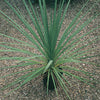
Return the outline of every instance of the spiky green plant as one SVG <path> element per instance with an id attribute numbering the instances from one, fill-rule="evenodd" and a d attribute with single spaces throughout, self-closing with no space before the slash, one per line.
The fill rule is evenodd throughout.
<path id="1" fill-rule="evenodd" d="M 96 18 L 99 14 L 96 14 L 85 21 L 73 32 L 73 31 L 79 23 L 88 13 L 95 5 L 95 4 L 89 9 L 85 13 L 85 14 L 80 17 L 81 13 L 84 8 L 88 4 L 89 0 L 86 3 L 76 15 L 72 21 L 62 34 L 60 38 L 59 39 L 60 32 L 68 7 L 70 3 L 70 0 L 69 1 L 66 6 L 63 13 L 62 13 L 64 2 L 64 0 L 61 3 L 57 9 L 57 0 L 56 0 L 55 5 L 53 13 L 52 11 L 50 18 L 47 14 L 45 0 L 41 3 L 41 0 L 39 0 L 39 2 L 41 17 L 39 17 L 39 15 L 38 11 L 35 11 L 32 4 L 30 0 L 29 1 L 31 12 L 25 1 L 26 0 L 22 0 L 31 19 L 34 26 L 37 31 L 37 32 L 33 30 L 32 26 L 29 23 L 24 17 L 20 11 L 15 5 L 14 7 L 6 0 L 5 1 L 20 20 L 28 31 L 28 32 L 20 25 L 8 16 L 2 11 L 0 11 L 0 16 L 4 18 L 7 21 L 24 36 L 27 37 L 25 38 L 31 42 L 28 43 L 26 42 L 11 36 L 0 33 L 0 36 L 3 36 L 13 40 L 17 41 L 17 43 L 12 43 L 0 42 L 0 47 L 4 48 L 6 49 L 1 49 L 0 52 L 14 52 L 14 53 L 18 52 L 23 53 L 29 55 L 28 57 L 16 57 L 18 56 L 10 57 L 0 57 L 0 60 L 20 60 L 18 61 L 20 62 L 15 65 L 11 66 L 7 66 L 0 68 L 1 69 L 7 69 L 18 68 L 31 65 L 32 67 L 29 69 L 25 69 L 22 71 L 15 72 L 1 77 L 0 78 L 4 78 L 10 76 L 22 73 L 23 74 L 19 77 L 9 84 L 3 87 L 5 88 L 2 89 L 6 89 L 11 87 L 20 83 L 17 87 L 13 89 L 10 93 L 18 89 L 28 82 L 37 77 L 40 75 L 46 75 L 47 95 L 49 89 L 49 85 L 51 81 L 52 80 L 55 92 L 58 96 L 57 87 L 58 82 L 59 84 L 62 88 L 68 97 L 70 99 L 71 99 L 68 93 L 68 88 L 66 84 L 67 82 L 70 86 L 71 85 L 67 79 L 66 76 L 71 78 L 75 78 L 90 85 L 90 81 L 91 82 L 88 78 L 84 78 L 73 73 L 70 71 L 79 72 L 80 72 L 87 76 L 92 77 L 90 72 L 86 72 L 83 68 L 79 69 L 83 66 L 81 65 L 82 63 L 87 64 L 92 64 L 94 67 L 96 63 L 84 61 L 84 59 L 95 57 L 98 55 L 94 56 L 89 55 L 92 51 L 96 49 L 92 48 L 87 48 L 93 43 L 97 41 L 96 37 L 92 38 L 89 38 L 93 40 L 90 44 L 88 41 L 89 39 L 85 40 L 81 40 L 86 36 L 87 36 L 95 30 L 99 28 L 99 27 L 94 28 L 91 30 L 83 34 L 78 36 L 82 29 L 86 27 L 90 22 Z M 30 47 L 38 51 L 38 53 L 37 54 L 32 52 L 28 50 L 23 49 L 23 46 L 26 46 L 30 48 Z M 75 62 L 79 68 L 74 68 L 76 67 L 69 64 L 73 62 L 75 66 Z M 22 49 L 20 48 L 14 47 L 13 44 L 22 47 Z M 40 65 L 40 67 L 34 68 L 35 65 Z M 86 40 L 88 42 L 85 46 L 85 44 Z M 27 72 L 28 73 L 23 75 L 24 72 L 25 72 Z"/>

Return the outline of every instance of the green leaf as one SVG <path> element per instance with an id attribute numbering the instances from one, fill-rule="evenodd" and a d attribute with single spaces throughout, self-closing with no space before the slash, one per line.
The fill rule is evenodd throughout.
<path id="1" fill-rule="evenodd" d="M 54 75 L 52 71 L 51 70 L 51 75 L 53 82 L 54 87 L 57 97 L 58 95 L 56 84 L 54 79 Z"/>
<path id="2" fill-rule="evenodd" d="M 61 68 L 67 70 L 71 70 L 79 72 L 81 72 L 86 75 L 90 77 L 93 77 L 90 75 L 93 75 L 93 73 L 87 72 L 74 67 L 70 66 L 61 66 Z"/>
<path id="3" fill-rule="evenodd" d="M 31 71 L 36 69 L 38 68 L 31 68 L 26 70 L 20 71 L 19 71 L 5 75 L 6 76 L 1 76 L 0 78 L 4 78 L 10 76 L 16 75 L 17 74 L 26 72 Z"/>
<path id="4" fill-rule="evenodd" d="M 0 57 L 0 60 L 20 60 L 24 58 L 25 57 Z"/>
<path id="5" fill-rule="evenodd" d="M 33 62 L 23 63 L 22 63 L 18 65 L 9 66 L 1 67 L 0 69 L 4 69 L 13 68 L 21 67 L 30 65 L 39 64 L 40 64 L 40 62 L 32 61 Z"/>
<path id="6" fill-rule="evenodd" d="M 8 96 L 10 94 L 24 85 L 25 84 L 38 76 L 38 75 L 40 75 L 42 72 L 43 71 L 44 67 L 38 68 L 39 69 L 28 73 L 28 74 L 23 75 L 22 77 L 24 76 L 25 77 L 26 75 L 29 75 L 29 76 L 26 77 L 26 78 L 24 78 L 24 80 L 22 79 L 21 81 L 20 78 L 17 80 L 17 84 L 18 82 L 23 81 L 20 85 L 11 91 L 7 94 Z M 9 85 L 12 86 L 13 82 Z M 16 84 L 16 81 L 13 83 Z M 30 75 L 29 74 L 30 74 Z"/>
<path id="7" fill-rule="evenodd" d="M 64 91 L 69 99 L 70 100 L 71 100 L 71 99 L 68 93 L 67 92 L 68 89 L 63 81 L 58 73 L 58 71 L 54 68 L 53 67 L 54 71 L 55 76 L 56 74 L 57 79 L 59 82 Z M 66 89 L 67 89 L 67 90 L 66 91 Z"/>
<path id="8" fill-rule="evenodd" d="M 35 46 L 24 41 L 18 39 L 14 37 L 13 37 L 3 34 L 0 33 L 0 35 L 1 35 L 10 39 L 15 40 L 19 42 L 24 43 L 22 44 L 15 43 L 17 45 L 20 45 L 32 47 L 36 49 L 37 49 Z M 13 43 L 10 43 L 6 42 L 8 43 L 4 42 L 0 42 L 0 43 L 9 44 L 15 44 Z"/>
<path id="9" fill-rule="evenodd" d="M 6 52 L 10 52 L 8 51 L 12 50 L 10 51 L 19 52 L 24 53 L 29 55 L 33 55 L 33 53 L 29 51 L 22 49 L 15 48 L 10 46 L 2 45 L 0 45 L 0 46 L 6 48 L 11 50 L 8 50 L 4 50 L 5 53 Z M 3 50 L 1 50 L 0 49 L 1 53 Z"/>
<path id="10" fill-rule="evenodd" d="M 67 31 L 75 24 L 75 23 L 79 17 L 81 13 L 81 12 L 87 4 L 89 0 L 87 0 L 87 2 L 85 4 L 77 14 L 69 25 L 68 28 L 65 29 L 65 31 L 62 36 L 61 39 L 58 44 L 57 49 L 58 49 L 65 40 L 66 38 L 66 37 L 71 33 Z M 61 21 L 61 23 L 62 23 L 62 22 Z"/>
<path id="11" fill-rule="evenodd" d="M 47 96 L 48 94 L 49 84 L 50 72 L 48 71 L 47 83 Z"/>
<path id="12" fill-rule="evenodd" d="M 51 66 L 53 62 L 54 61 L 50 60 L 47 65 L 46 65 L 43 73 L 45 73 Z"/>

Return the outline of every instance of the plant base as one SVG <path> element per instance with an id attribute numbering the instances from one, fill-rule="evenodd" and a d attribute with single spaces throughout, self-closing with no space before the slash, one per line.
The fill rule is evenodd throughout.
<path id="1" fill-rule="evenodd" d="M 49 78 L 49 82 L 48 89 L 50 90 L 54 90 L 54 86 L 51 74 Z M 48 72 L 44 73 L 43 77 L 43 81 L 44 87 L 48 88 L 47 87 L 47 82 L 48 76 Z M 58 86 L 58 82 L 56 76 L 54 78 L 56 86 L 57 87 Z M 60 74 L 63 74 L 61 71 Z M 62 71 L 62 68 L 58 68 L 61 69 Z"/>
<path id="2" fill-rule="evenodd" d="M 54 90 L 54 86 L 51 74 L 49 78 L 49 82 L 48 89 L 50 90 Z M 48 73 L 46 72 L 43 77 L 43 81 L 44 87 L 47 87 L 47 85 Z"/>

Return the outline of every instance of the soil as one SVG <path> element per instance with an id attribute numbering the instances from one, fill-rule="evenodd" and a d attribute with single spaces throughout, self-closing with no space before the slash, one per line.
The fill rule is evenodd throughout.
<path id="1" fill-rule="evenodd" d="M 55 91 L 53 91 L 49 90 L 49 94 L 47 96 L 46 92 L 46 88 L 43 85 L 43 76 L 39 76 L 26 84 L 22 87 L 8 96 L 6 97 L 3 96 L 10 91 L 13 87 L 4 91 L 1 91 L 0 89 L 0 100 L 68 100 L 67 96 L 66 96 L 61 87 L 58 87 L 57 86 L 59 95 L 57 97 Z M 67 77 L 66 77 L 68 81 L 73 85 L 71 86 L 68 85 L 69 90 L 69 94 L 72 99 L 73 100 L 100 100 L 100 86 L 99 84 L 95 82 L 93 85 L 96 87 L 94 88 L 93 88 L 88 85 L 87 84 L 75 79 L 72 80 L 71 78 Z M 84 0 L 83 1 L 83 2 L 76 3 L 76 2 L 70 5 L 64 20 L 61 30 L 59 38 L 60 38 L 66 27 L 68 27 L 69 24 L 75 16 L 76 14 L 82 7 L 85 2 Z M 29 42 L 25 37 L 20 34 L 20 32 L 19 32 L 6 21 L 2 18 L 0 16 L 0 33 L 7 35 L 12 36 L 19 39 L 24 41 Z M 95 63 L 99 66 L 97 67 L 92 65 L 84 64 L 84 63 L 79 66 L 81 66 L 80 69 L 94 73 L 95 73 L 94 77 L 96 80 L 100 80 L 100 77 L 98 76 L 100 73 L 99 64 L 100 66 L 100 58 L 94 57 L 95 58 L 88 59 L 88 61 L 97 62 Z M 20 25 L 27 31 L 21 22 L 8 6 L 4 1 L 5 0 L 0 0 L 0 9 Z M 23 15 L 28 21 L 31 25 L 33 24 L 32 23 L 22 2 L 22 0 L 8 0 L 13 6 L 15 3 L 19 10 L 23 13 Z M 96 27 L 100 26 L 100 15 L 96 17 L 96 19 L 91 22 L 88 26 L 83 29 L 79 35 L 81 35 Z M 100 3 L 98 3 L 80 22 L 77 26 L 76 28 L 78 28 L 80 24 L 85 21 L 89 18 L 97 13 L 100 13 Z M 0 76 L 3 76 L 8 74 L 30 68 L 33 66 L 26 66 L 28 67 L 23 67 L 19 69 L 20 68 L 0 70 Z M 8 83 L 22 75 L 23 74 L 19 74 L 17 75 L 12 76 L 5 78 L 0 78 L 0 88 L 1 88 Z M 10 53 L 12 52 L 6 53 L 0 52 L 0 57 L 7 56 L 11 57 L 18 56 L 25 57 L 29 55 L 27 55 L 20 53 Z M 4 61 L 0 61 L 0 67 L 15 65 L 18 61 L 17 60 L 11 61 L 13 60 L 2 60 Z M 89 47 L 96 48 L 95 51 L 95 55 L 100 55 L 100 41 L 97 41 Z M 93 32 L 88 36 L 83 39 L 84 40 L 88 39 L 91 37 L 95 37 L 99 38 L 100 34 L 100 28 Z M 86 6 L 82 13 L 83 14 L 97 1 L 95 0 L 90 0 L 88 6 Z M 0 42 L 13 42 L 15 43 L 16 41 L 0 36 Z M 25 49 L 35 53 L 37 53 L 39 52 L 32 48 L 22 47 Z M 49 6 L 47 8 L 48 16 L 53 9 L 54 8 Z M 33 6 L 39 10 L 39 8 L 38 4 L 34 4 Z M 70 65 L 74 66 L 78 68 L 80 67 L 76 64 L 72 63 Z M 75 73 L 75 75 L 80 75 L 86 77 L 81 73 Z M 93 55 L 94 53 L 92 50 L 91 55 Z M 35 26 L 32 26 L 34 30 L 36 31 L 34 27 Z M 0 47 L 0 49 L 5 49 L 2 47 Z M 33 67 L 39 67 L 40 65 L 36 66 Z M 90 42 L 93 40 L 89 40 Z M 20 47 L 18 46 L 18 48 L 22 48 Z M 73 71 L 70 72 L 74 73 Z M 81 14 L 80 18 L 82 16 Z M 13 46 L 16 47 L 16 45 Z"/>

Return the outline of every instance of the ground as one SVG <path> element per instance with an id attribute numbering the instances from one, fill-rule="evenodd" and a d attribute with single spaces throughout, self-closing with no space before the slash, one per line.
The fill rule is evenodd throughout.
<path id="1" fill-rule="evenodd" d="M 43 83 L 42 76 L 40 76 L 28 83 L 24 86 L 18 90 L 9 95 L 10 96 L 4 97 L 4 96 L 10 89 L 7 90 L 3 92 L 0 89 L 0 100 L 67 100 L 67 98 L 65 94 L 61 88 L 59 87 L 58 86 L 58 91 L 59 95 L 57 96 L 56 97 L 55 91 L 49 91 L 49 95 L 46 94 L 46 90 L 43 86 Z M 72 99 L 73 100 L 100 100 L 100 88 L 99 84 L 94 83 L 95 88 L 92 88 L 88 85 L 84 83 L 74 79 L 75 80 L 70 80 L 70 78 L 68 78 L 69 82 L 71 82 L 72 86 L 73 87 L 69 87 L 69 94 Z M 12 36 L 21 40 L 23 40 L 27 42 L 29 42 L 30 41 L 26 40 L 24 36 L 20 35 L 20 33 L 15 29 L 6 21 L 2 18 L 0 16 L 0 33 Z M 68 27 L 69 24 L 72 20 L 76 14 L 80 9 L 83 6 L 84 2 L 80 3 L 77 3 L 70 5 L 67 13 L 65 17 L 61 31 L 60 37 L 66 27 Z M 20 21 L 7 5 L 4 1 L 5 0 L 0 0 L 0 9 L 15 21 L 21 25 L 23 26 L 23 25 Z M 20 2 L 17 2 L 17 0 L 14 1 L 13 0 L 9 0 L 12 4 L 12 5 L 16 4 L 16 5 L 21 11 L 25 17 L 29 22 L 32 26 L 32 23 L 29 17 L 28 16 L 24 6 L 22 2 L 22 0 L 18 0 Z M 97 16 L 95 20 L 94 20 L 85 28 L 81 31 L 81 34 L 83 34 L 89 30 L 90 30 L 96 27 L 100 26 L 100 16 Z M 83 18 L 77 27 L 93 15 L 95 15 L 95 13 L 100 13 L 100 3 L 99 3 L 91 10 L 87 16 Z M 100 78 L 98 75 L 100 72 L 99 67 L 98 69 L 94 69 L 94 66 L 82 64 L 82 65 L 85 71 L 86 70 L 98 74 L 94 77 L 98 80 L 100 80 Z M 10 69 L 4 70 L 0 70 L 0 76 L 6 75 L 10 73 L 15 72 L 19 70 L 27 69 L 33 66 L 28 66 L 20 69 L 18 68 L 12 70 Z M 19 75 L 15 75 L 8 78 L 3 78 L 5 79 L 0 78 L 0 88 L 1 88 L 7 83 L 21 75 L 20 73 Z M 4 61 L 0 61 L 0 67 L 8 66 L 13 65 L 18 62 L 16 60 L 14 61 L 2 60 Z M 5 56 L 13 57 L 14 56 L 27 56 L 20 53 L 12 54 L 14 53 L 6 53 L 0 52 L 0 57 Z M 92 48 L 96 48 L 96 50 L 95 54 L 99 55 L 100 53 L 100 46 L 99 48 L 100 42 L 98 41 L 95 42 L 97 43 L 91 44 Z M 100 28 L 96 30 L 87 37 L 85 38 L 94 37 L 100 38 L 99 37 L 100 33 Z M 94 4 L 96 0 L 90 0 L 88 6 L 86 6 L 82 13 L 83 14 Z M 13 40 L 9 39 L 2 36 L 0 36 L 0 42 L 16 42 Z M 90 60 L 97 63 L 99 66 L 99 58 L 91 58 L 93 59 L 88 59 Z M 49 15 L 51 11 L 54 9 L 51 7 L 47 7 L 47 11 Z M 22 47 L 25 49 L 29 50 L 33 52 L 37 52 L 38 51 L 31 49 L 33 48 Z M 33 6 L 39 10 L 39 8 L 38 4 L 34 4 Z M 15 45 L 14 45 L 15 47 L 17 46 Z M 0 49 L 2 49 L 1 46 Z M 24 26 L 23 28 L 25 29 Z M 33 27 L 34 29 L 34 26 Z"/>

